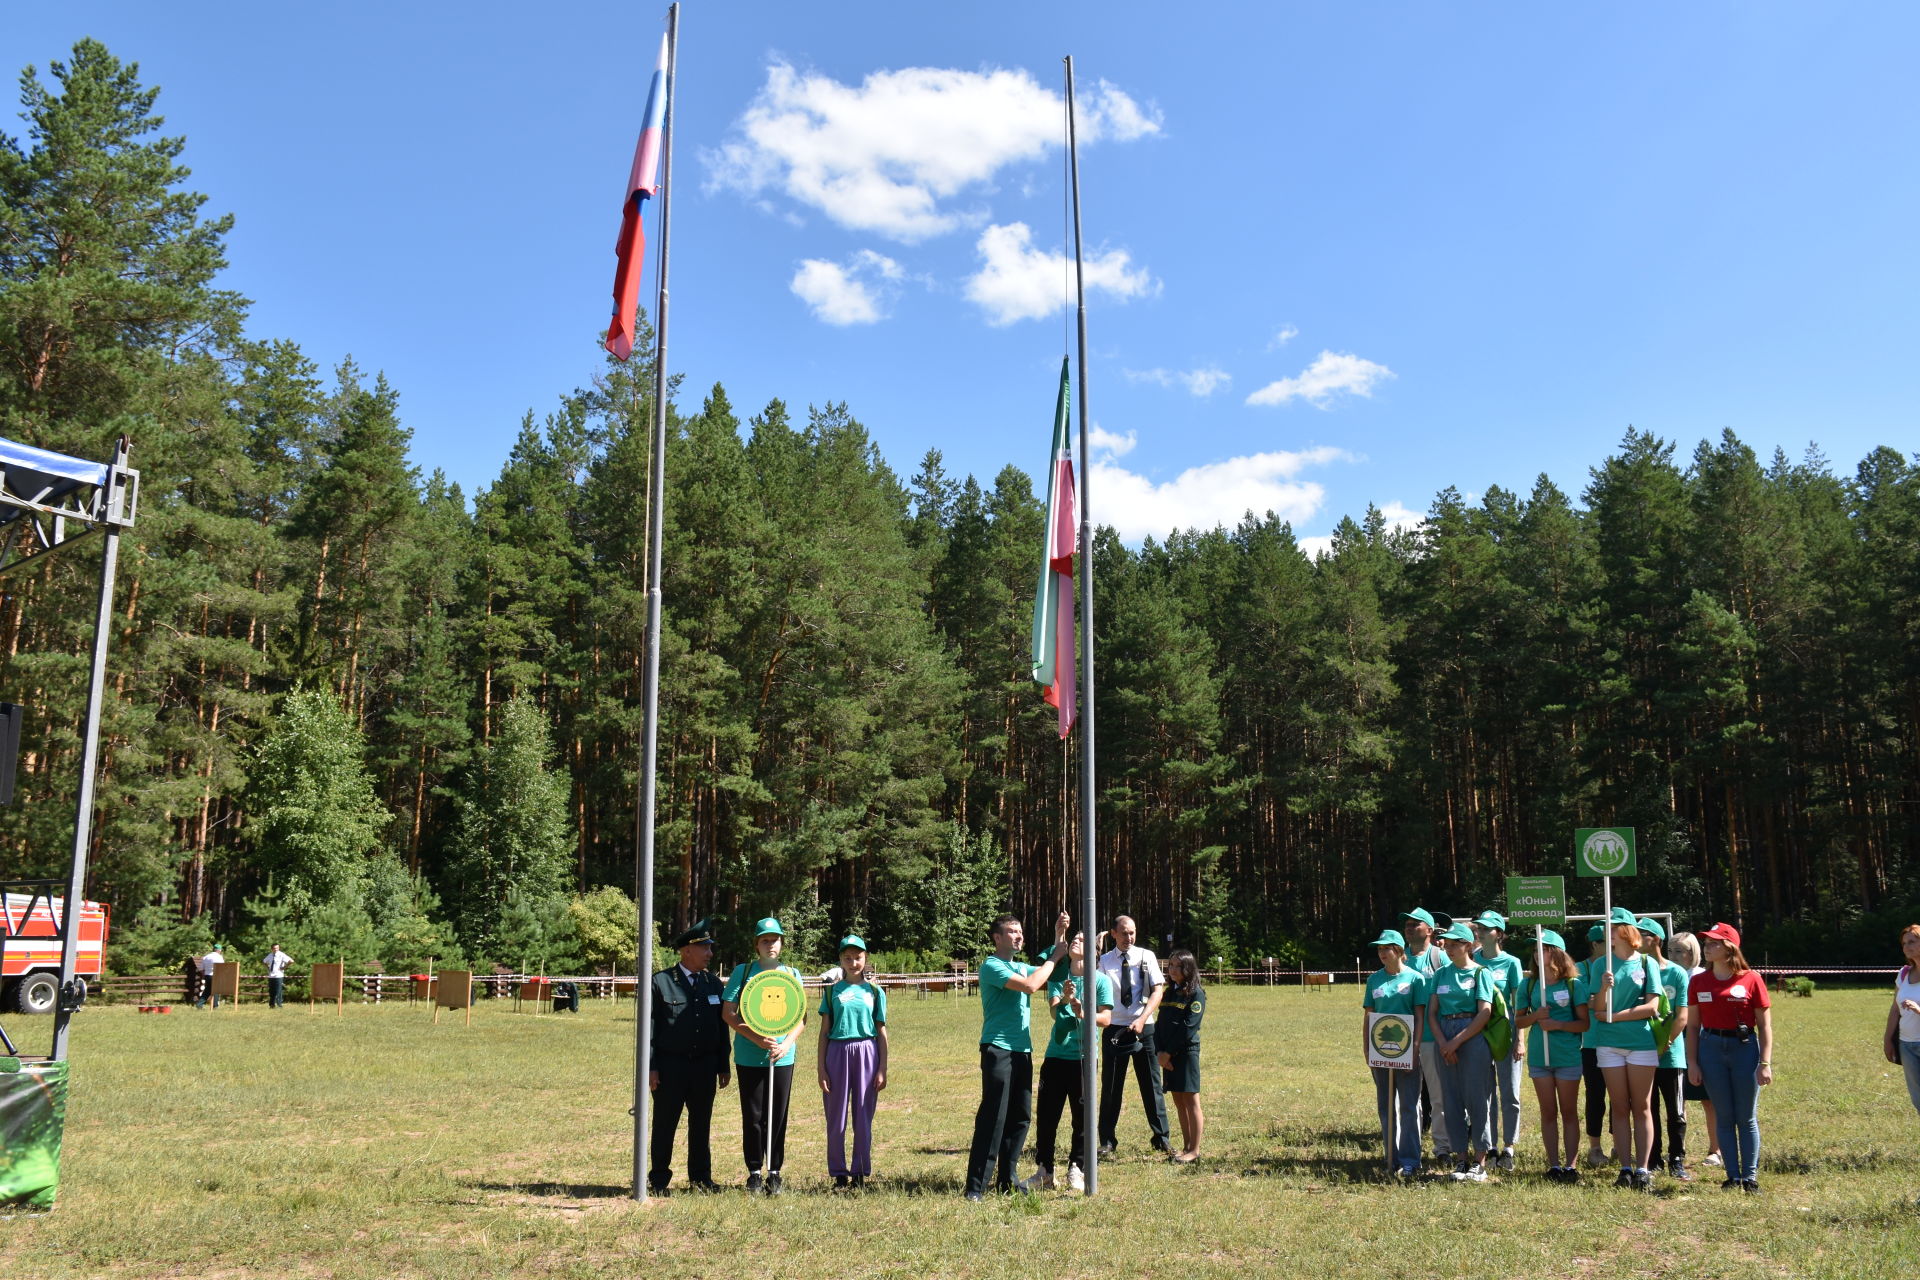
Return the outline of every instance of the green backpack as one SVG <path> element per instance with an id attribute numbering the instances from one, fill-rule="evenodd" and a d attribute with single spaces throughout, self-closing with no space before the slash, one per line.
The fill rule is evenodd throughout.
<path id="1" fill-rule="evenodd" d="M 1501 990 L 1496 986 L 1493 990 L 1490 1018 L 1483 1032 L 1494 1061 L 1498 1062 L 1507 1058 L 1512 1052 L 1514 1030 L 1509 1008 Z"/>
<path id="2" fill-rule="evenodd" d="M 1677 1029 L 1679 1009 L 1671 1000 L 1657 971 L 1653 976 L 1653 980 L 1659 991 L 1655 1016 L 1649 1021 L 1658 1051 L 1664 1055 L 1673 1043 Z"/>

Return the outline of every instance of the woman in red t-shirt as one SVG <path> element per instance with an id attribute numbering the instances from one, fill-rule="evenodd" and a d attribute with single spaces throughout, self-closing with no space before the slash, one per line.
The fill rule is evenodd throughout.
<path id="1" fill-rule="evenodd" d="M 1719 923 L 1699 934 L 1707 967 L 1689 981 L 1689 1002 L 1696 1014 L 1687 1024 L 1689 1079 L 1704 1086 L 1714 1106 L 1720 1146 L 1728 1175 L 1724 1188 L 1758 1192 L 1757 1170 L 1760 1141 L 1757 1117 L 1758 1090 L 1772 1082 L 1770 998 L 1761 975 L 1751 969 L 1740 950 L 1740 934 L 1731 925 Z"/>

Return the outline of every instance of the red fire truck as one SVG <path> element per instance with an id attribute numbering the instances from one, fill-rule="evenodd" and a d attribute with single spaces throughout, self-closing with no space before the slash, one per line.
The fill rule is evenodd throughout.
<path id="1" fill-rule="evenodd" d="M 27 1014 L 52 1013 L 57 1000 L 60 951 L 54 912 L 64 912 L 64 900 L 39 894 L 9 893 L 0 896 L 0 1008 Z M 78 921 L 77 975 L 96 978 L 102 972 L 105 941 L 108 930 L 108 910 L 103 904 L 84 901 Z"/>

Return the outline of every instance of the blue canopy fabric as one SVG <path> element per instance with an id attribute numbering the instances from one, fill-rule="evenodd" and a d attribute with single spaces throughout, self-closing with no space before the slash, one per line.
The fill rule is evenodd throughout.
<path id="1" fill-rule="evenodd" d="M 41 503 L 51 503 L 85 486 L 104 486 L 108 481 L 109 465 L 84 460 L 0 438 L 0 472 L 4 473 L 5 493 Z M 5 496 L 0 496 L 0 525 L 18 517 L 22 510 L 5 502 Z"/>

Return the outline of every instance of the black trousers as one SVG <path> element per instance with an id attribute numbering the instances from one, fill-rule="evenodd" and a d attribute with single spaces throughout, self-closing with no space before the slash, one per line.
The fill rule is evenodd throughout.
<path id="1" fill-rule="evenodd" d="M 1111 1033 L 1103 1045 L 1099 1132 L 1101 1145 L 1117 1145 L 1117 1123 L 1122 1103 L 1126 1073 L 1130 1062 L 1153 1138 L 1166 1142 L 1169 1133 L 1153 1026 L 1147 1025 L 1139 1035 L 1136 1051 L 1115 1050 Z"/>
<path id="2" fill-rule="evenodd" d="M 649 1185 L 653 1190 L 667 1189 L 672 1177 L 672 1156 L 674 1143 L 683 1110 L 688 1123 L 687 1170 L 689 1181 L 698 1184 L 712 1181 L 710 1135 L 713 1106 L 719 1078 L 712 1058 L 661 1057 L 652 1060 L 652 1069 L 660 1074 L 660 1085 L 652 1092 Z"/>
<path id="3" fill-rule="evenodd" d="M 278 1008 L 284 1004 L 284 995 L 285 981 L 284 976 L 274 977 L 269 976 L 270 1007 Z"/>
<path id="4" fill-rule="evenodd" d="M 1036 1164 L 1042 1173 L 1051 1173 L 1055 1167 L 1056 1138 L 1063 1107 L 1071 1109 L 1071 1141 L 1067 1164 L 1078 1168 L 1082 1163 L 1085 1109 L 1081 1084 L 1083 1063 L 1079 1060 L 1048 1058 L 1043 1059 L 1040 1075 L 1037 1111 Z"/>
<path id="5" fill-rule="evenodd" d="M 1585 1128 L 1590 1141 L 1597 1142 L 1606 1134 L 1607 1096 L 1604 1074 L 1599 1066 L 1596 1048 L 1586 1047 L 1581 1050 L 1585 1099 Z"/>
<path id="6" fill-rule="evenodd" d="M 1656 1068 L 1653 1113 L 1653 1136 L 1649 1162 L 1649 1168 L 1659 1168 L 1663 1161 L 1663 1127 L 1671 1136 L 1670 1149 L 1664 1154 L 1674 1160 L 1685 1160 L 1687 1123 L 1681 1089 L 1686 1073 L 1685 1068 L 1663 1067 Z"/>
<path id="7" fill-rule="evenodd" d="M 982 1099 L 977 1113 L 969 1156 L 965 1187 L 967 1194 L 985 1194 L 990 1173 L 998 1190 L 1010 1189 L 1031 1122 L 1033 1078 L 1031 1054 L 984 1045 L 979 1046 Z"/>
<path id="8" fill-rule="evenodd" d="M 760 1170 L 767 1159 L 768 1125 L 772 1126 L 771 1160 L 764 1168 L 770 1173 L 782 1171 L 784 1161 L 784 1140 L 790 1111 L 793 1064 L 773 1068 L 736 1065 L 734 1069 L 739 1080 L 743 1125 L 743 1151 L 746 1167 L 750 1172 Z M 768 1094 L 770 1073 L 772 1078 L 773 1097 L 772 1116 L 768 1116 Z M 695 1177 L 690 1167 L 689 1176 Z"/>

